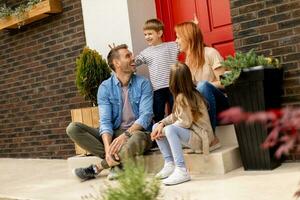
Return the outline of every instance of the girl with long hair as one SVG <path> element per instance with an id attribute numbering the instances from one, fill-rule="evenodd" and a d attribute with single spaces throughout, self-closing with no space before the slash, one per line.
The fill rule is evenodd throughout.
<path id="1" fill-rule="evenodd" d="M 220 75 L 224 74 L 225 69 L 221 64 L 223 58 L 215 48 L 209 47 L 204 43 L 203 39 L 203 35 L 199 27 L 193 22 L 184 22 L 175 26 L 176 37 L 177 37 L 176 41 L 178 44 L 180 51 L 185 53 L 186 57 L 185 63 L 189 66 L 190 70 L 191 70 L 193 82 L 197 85 L 197 89 L 204 97 L 208 103 L 208 110 L 212 127 L 214 131 L 217 124 L 217 113 L 221 112 L 229 107 L 227 98 L 222 91 L 223 87 L 220 82 Z"/>
<path id="2" fill-rule="evenodd" d="M 173 109 L 171 114 L 153 126 L 153 130 L 151 134 L 151 139 L 156 141 L 161 152 L 162 152 L 165 163 L 163 168 L 156 176 L 162 179 L 165 185 L 172 185 L 182 183 L 190 180 L 190 176 L 186 168 L 183 155 L 182 144 L 197 152 L 202 152 L 205 154 L 209 154 L 209 145 L 214 138 L 213 131 L 210 122 L 205 101 L 201 94 L 197 91 L 193 82 L 191 73 L 186 64 L 185 64 L 179 62 L 171 67 L 169 86 L 174 99 Z"/>

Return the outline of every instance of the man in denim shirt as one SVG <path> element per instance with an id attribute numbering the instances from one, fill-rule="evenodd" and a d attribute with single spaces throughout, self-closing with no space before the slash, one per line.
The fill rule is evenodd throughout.
<path id="1" fill-rule="evenodd" d="M 103 159 L 99 164 L 90 166 L 86 168 L 78 168 L 73 171 L 76 176 L 82 180 L 87 180 L 93 178 L 103 170 L 118 165 L 125 160 L 139 154 L 142 154 L 151 147 L 150 133 L 144 131 L 150 128 L 153 115 L 152 105 L 153 101 L 152 87 L 149 80 L 134 74 L 136 70 L 134 59 L 132 54 L 128 49 L 127 45 L 123 44 L 112 48 L 107 57 L 108 63 L 114 72 L 114 74 L 100 85 L 97 96 L 99 107 L 100 125 L 100 129 L 95 129 L 78 122 L 72 122 L 67 128 L 67 133 L 71 139 L 84 149 Z"/>

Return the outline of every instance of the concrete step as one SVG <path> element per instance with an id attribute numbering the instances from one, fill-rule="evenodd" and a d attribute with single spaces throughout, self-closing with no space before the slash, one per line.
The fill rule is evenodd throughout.
<path id="1" fill-rule="evenodd" d="M 218 126 L 216 130 L 216 134 L 219 139 L 221 143 L 222 147 L 212 152 L 208 156 L 204 156 L 203 154 L 185 154 L 185 160 L 188 170 L 193 174 L 224 174 L 230 171 L 242 166 L 238 146 L 233 125 L 228 125 L 224 126 Z M 162 167 L 164 162 L 161 153 L 158 151 L 152 151 L 149 155 L 139 156 L 138 160 L 143 163 L 149 173 L 157 173 Z M 81 167 L 86 167 L 92 164 L 100 163 L 101 159 L 95 156 L 85 156 L 79 155 L 68 159 L 68 165 L 70 169 Z"/>

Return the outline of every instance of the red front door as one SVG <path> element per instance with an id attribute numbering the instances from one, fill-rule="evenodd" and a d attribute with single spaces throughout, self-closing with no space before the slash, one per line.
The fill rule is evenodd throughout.
<path id="1" fill-rule="evenodd" d="M 179 23 L 186 21 L 191 21 L 196 13 L 198 18 L 199 24 L 204 36 L 204 40 L 206 44 L 215 48 L 218 49 L 222 56 L 225 57 L 228 55 L 233 55 L 234 53 L 233 35 L 230 11 L 230 4 L 229 0 L 156 0 L 157 17 L 163 21 L 165 25 L 165 41 L 171 41 L 176 39 L 174 31 L 174 26 Z"/>

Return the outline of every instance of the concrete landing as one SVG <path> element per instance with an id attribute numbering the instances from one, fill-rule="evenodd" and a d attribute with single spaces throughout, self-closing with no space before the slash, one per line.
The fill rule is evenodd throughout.
<path id="1" fill-rule="evenodd" d="M 300 163 L 283 163 L 282 166 L 271 171 L 245 171 L 241 168 L 232 171 L 223 175 L 192 175 L 192 181 L 175 186 L 162 186 L 161 199 L 168 200 L 182 199 L 187 200 L 214 200 L 218 199 L 225 200 L 294 200 L 293 195 L 295 191 L 299 188 L 300 172 Z M 66 160 L 18 159 L 0 159 L 0 200 L 12 199 L 25 200 L 82 200 L 81 196 L 92 194 L 99 194 L 99 191 L 104 188 L 108 184 L 116 184 L 116 182 L 111 182 L 106 180 L 107 171 L 102 172 L 100 176 L 96 179 L 84 182 L 79 181 L 71 175 Z"/>

